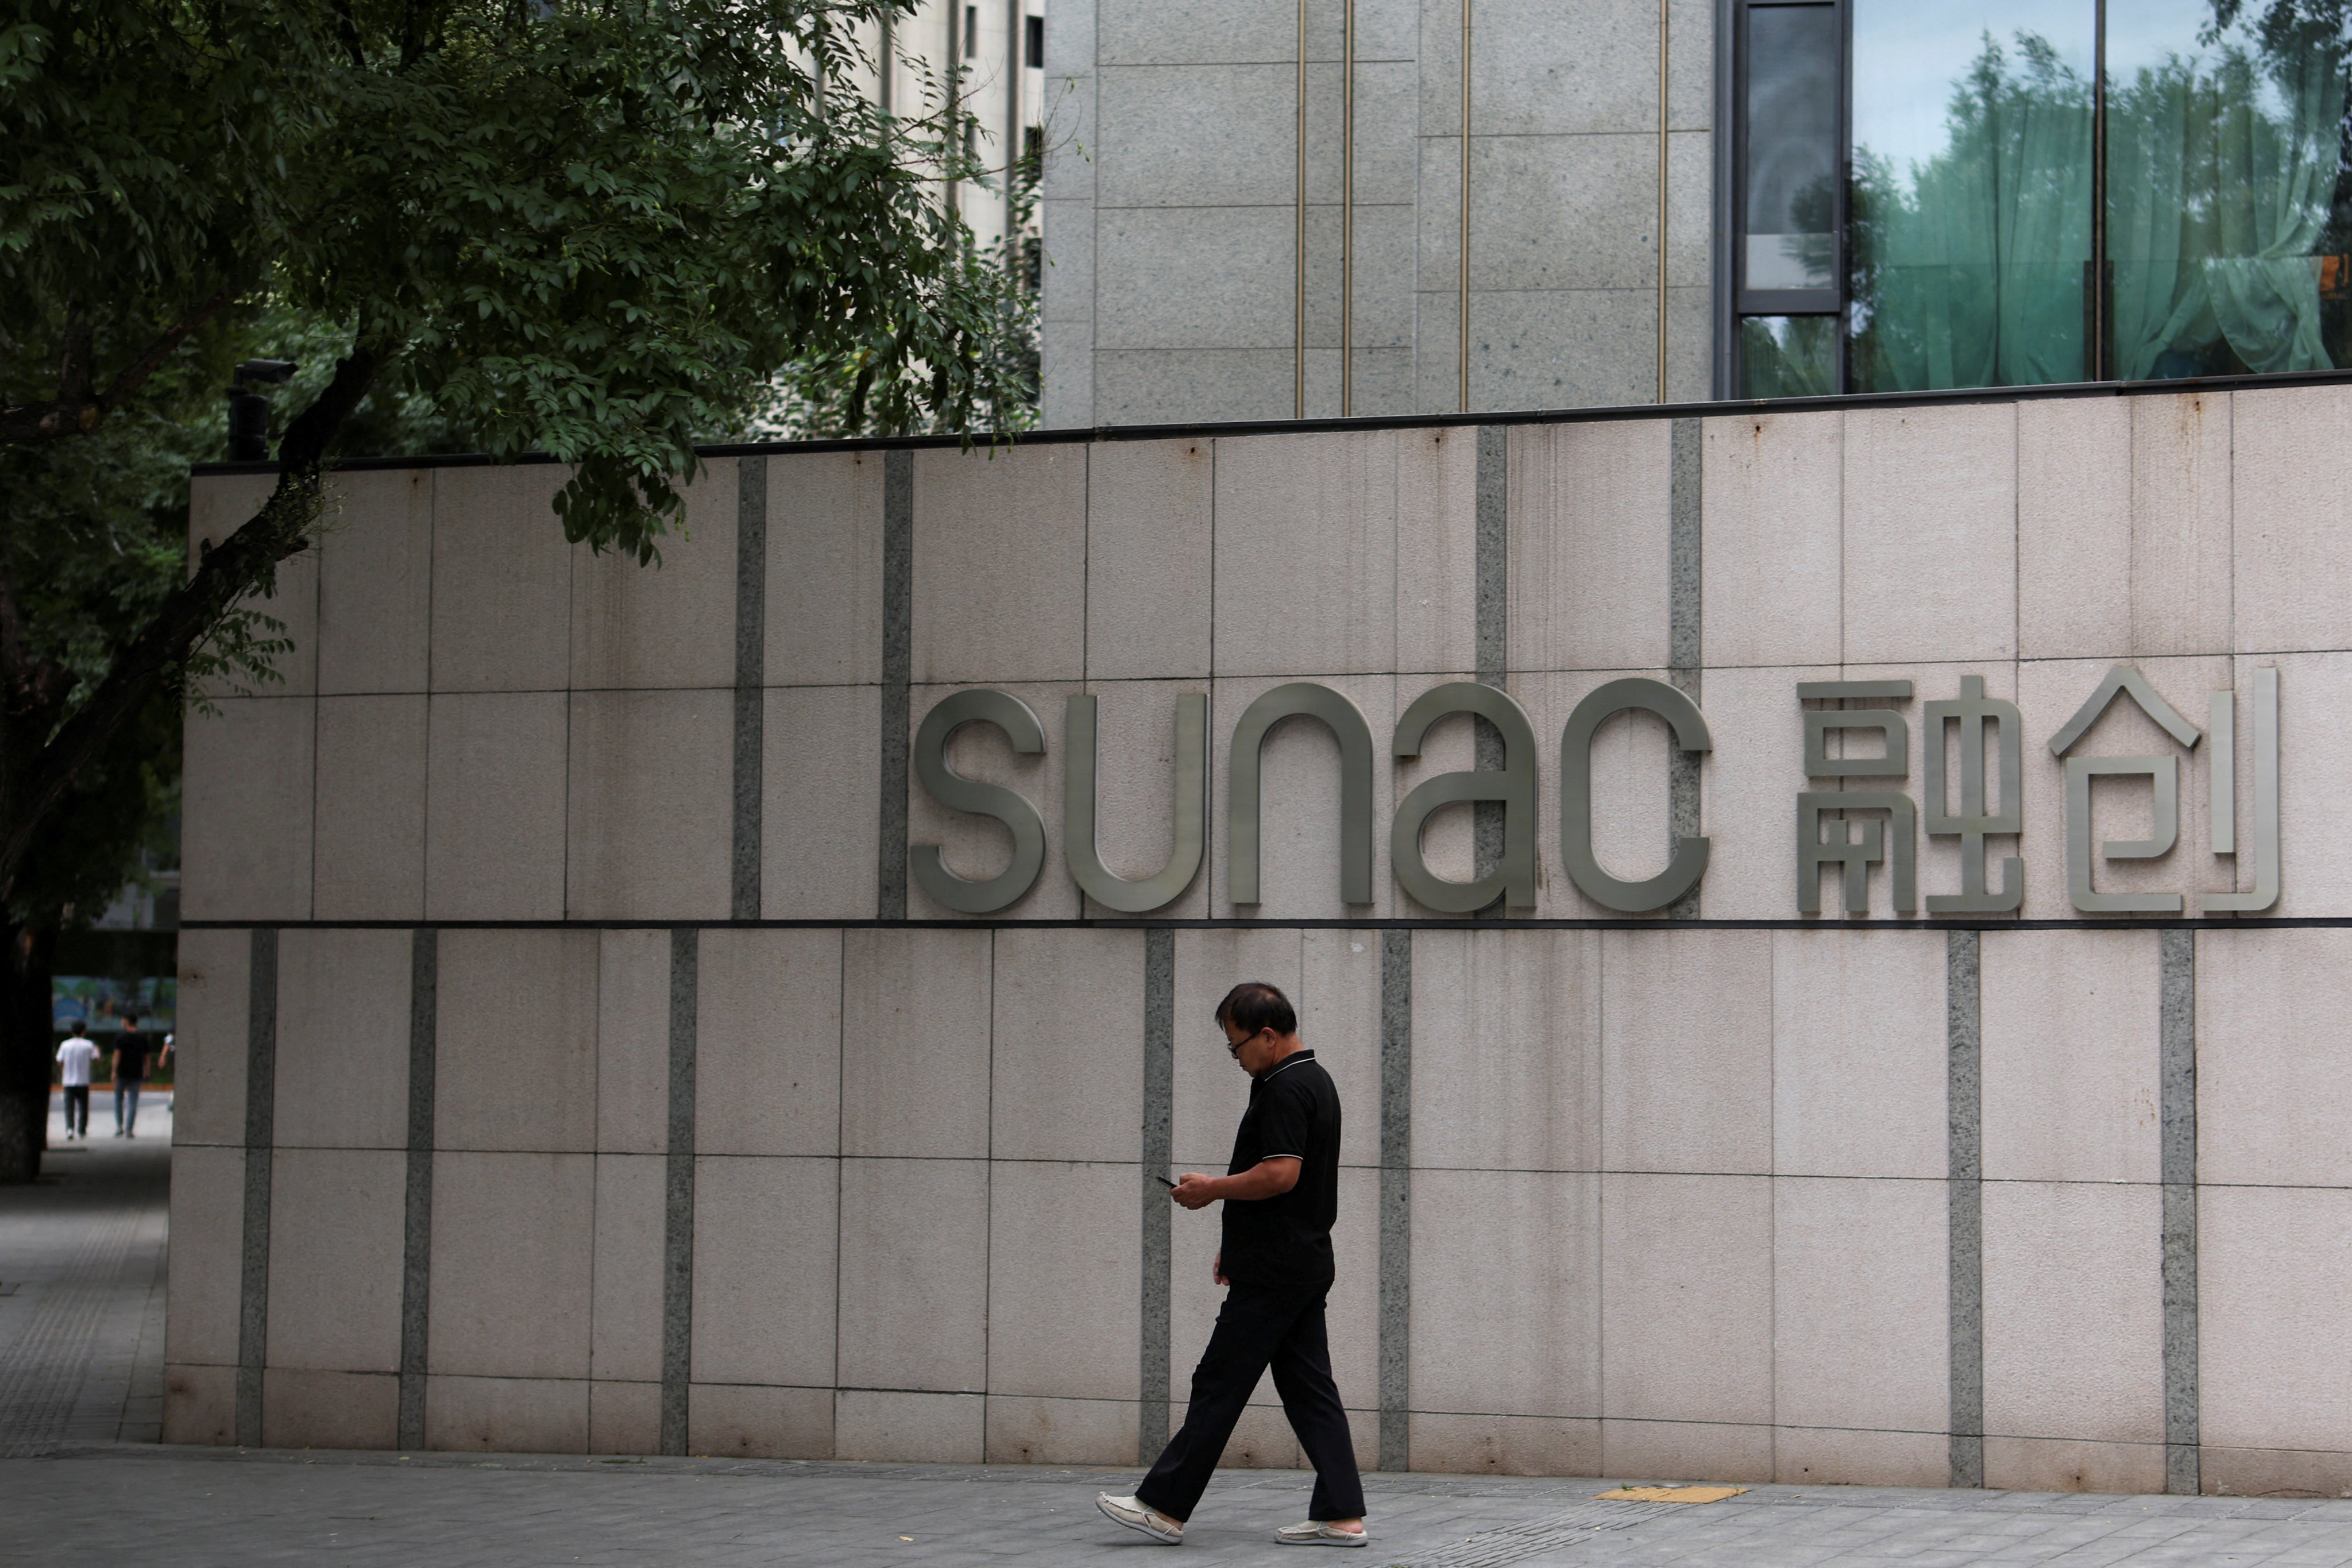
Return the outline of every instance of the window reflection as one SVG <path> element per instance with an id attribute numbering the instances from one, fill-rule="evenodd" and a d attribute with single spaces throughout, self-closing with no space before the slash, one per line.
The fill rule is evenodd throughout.
<path id="1" fill-rule="evenodd" d="M 2346 142 L 2347 16 L 2342 0 L 2156 2 L 2112 8 L 2109 15 L 2108 205 L 2113 374 L 2126 379 L 2324 369 L 2347 363 Z"/>
<path id="2" fill-rule="evenodd" d="M 1837 392 L 1838 317 L 1825 315 L 1744 318 L 1740 321 L 1739 361 L 1742 381 L 1738 396 L 1765 398 L 1827 395 Z"/>
<path id="3" fill-rule="evenodd" d="M 1737 391 L 1748 396 L 2012 385 L 2095 377 L 2134 379 L 2316 371 L 2352 364 L 2352 0 L 1973 0 L 1940 6 L 1906 0 L 1742 0 Z M 1842 311 L 1834 332 L 1802 318 Z"/>
<path id="4" fill-rule="evenodd" d="M 1744 153 L 1745 245 L 1741 258 L 1744 289 L 1751 292 L 1822 291 L 1835 304 L 1837 189 L 1841 159 L 1838 69 L 1840 17 L 1829 5 L 1758 5 L 1748 10 L 1748 132 Z"/>
<path id="5" fill-rule="evenodd" d="M 1854 0 L 1853 28 L 1853 85 L 1850 390 L 1882 391 L 2032 384 L 2081 379 L 2085 374 L 2084 269 L 2090 258 L 2095 9 L 2088 1 L 2006 0 L 1958 7 L 1922 6 L 1914 0 Z"/>

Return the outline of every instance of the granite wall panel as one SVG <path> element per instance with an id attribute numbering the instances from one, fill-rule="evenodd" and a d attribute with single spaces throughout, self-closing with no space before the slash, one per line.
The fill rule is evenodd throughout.
<path id="1" fill-rule="evenodd" d="M 165 1431 L 176 1442 L 233 1439 L 241 1340 L 266 1320 L 268 1441 L 387 1443 L 408 1306 L 427 1309 L 429 1446 L 1105 1466 L 1129 1462 L 1163 1395 L 1176 1421 L 1215 1312 L 1215 1214 L 1159 1215 L 1143 1161 L 1221 1172 L 1251 1087 L 1211 1035 L 1215 1001 L 1244 977 L 1284 986 L 1346 1105 L 1330 1322 L 1337 1374 L 1368 1460 L 1403 1433 L 1414 1468 L 1940 1485 L 1969 1378 L 1980 1375 L 1989 1485 L 2157 1489 L 2190 1415 L 2209 1490 L 2336 1489 L 2352 1477 L 2328 1338 L 2344 1283 L 2336 972 L 2352 871 L 2336 720 L 2352 669 L 2326 511 L 2277 472 L 2332 473 L 2336 388 L 1706 415 L 1696 434 L 1639 416 L 1515 426 L 1500 445 L 1461 426 L 1183 435 L 998 449 L 771 453 L 764 588 L 732 547 L 742 502 L 730 454 L 689 495 L 697 523 L 656 579 L 564 547 L 548 508 L 561 468 L 451 466 L 352 475 L 336 532 L 272 602 L 299 645 L 282 689 L 216 698 L 190 721 Z M 1866 918 L 1797 915 L 1790 832 L 1805 772 L 1802 680 L 1909 680 L 1906 788 L 1924 805 L 1928 703 L 1972 675 L 2024 711 L 2021 768 L 2026 920 L 1897 910 L 1878 865 Z M 2200 731 L 2212 690 L 2237 693 L 2237 861 L 2254 859 L 2253 673 L 2281 671 L 2282 901 L 2187 942 L 2161 917 L 2081 924 L 2066 892 L 2063 770 L 2047 742 L 2116 663 L 2130 663 Z M 1392 756 L 1399 713 L 1440 680 L 1498 680 L 1536 728 L 1536 910 L 1437 918 L 1393 891 L 1389 826 L 1400 794 L 1482 755 L 1468 721 L 1441 723 L 1419 759 Z M 905 844 L 940 843 L 960 875 L 1001 864 L 1003 834 L 931 801 L 903 770 L 907 735 L 939 699 L 984 683 L 1030 702 L 1048 743 L 1034 757 L 968 731 L 952 764 L 1028 795 L 1048 826 L 1036 889 L 992 918 L 889 903 Z M 1103 854 L 1121 875 L 1147 871 L 1166 847 L 1172 699 L 1210 696 L 1208 859 L 1184 896 L 1140 923 L 1086 904 L 1066 871 L 1065 699 L 1101 699 Z M 1674 916 L 1606 910 L 1572 888 L 1559 836 L 1559 731 L 1586 693 L 1629 674 L 1691 690 L 1715 741 L 1694 770 L 1646 717 L 1612 720 L 1593 744 L 1595 854 L 1621 877 L 1656 870 L 1676 830 L 1707 836 L 1708 875 Z M 1471 323 L 1531 385 L 1605 381 L 1647 353 L 1654 300 L 1604 247 L 1544 244 L 1566 209 L 1524 213 L 1528 245 L 1487 257 L 1590 307 L 1577 342 L 1482 289 Z M 1286 723 L 1265 746 L 1262 900 L 1230 901 L 1231 734 L 1251 700 L 1298 679 L 1346 692 L 1372 736 L 1373 898 L 1340 900 L 1335 744 L 1313 723 Z M 2182 765 L 2177 847 L 2095 868 L 2099 889 L 2212 893 L 2255 879 L 2211 849 L 2210 734 L 2185 747 L 2124 700 L 2080 741 L 2084 754 L 2170 754 Z M 1610 105 L 1538 61 L 1490 112 L 1591 120 L 1588 149 L 1518 148 L 1545 171 L 1617 156 Z M 1494 837 L 1458 805 L 1432 820 L 1423 852 L 1441 876 L 1475 876 Z M 1122 71 L 1248 67 L 1124 22 Z M 1229 1464 L 1300 1462 L 1266 1386 L 1237 1429 Z M 211 539 L 258 496 L 246 476 L 201 479 L 191 531 Z M 1192 396 L 1191 352 L 1142 346 L 1135 395 Z M 2098 836 L 2147 832 L 2149 791 L 2101 785 Z M 1920 891 L 1958 886 L 1952 836 L 1920 835 Z M 726 918 L 742 853 L 760 869 L 761 921 Z M 1287 323 L 1249 374 L 1288 404 Z M 243 1227 L 268 1208 L 273 1229 L 248 1300 Z M 2186 1178 L 2195 1181 L 2195 1295 L 2179 1266 Z M 886 505 L 893 464 L 914 476 L 912 520 Z M 1366 339 L 1358 406 L 1381 395 Z"/>

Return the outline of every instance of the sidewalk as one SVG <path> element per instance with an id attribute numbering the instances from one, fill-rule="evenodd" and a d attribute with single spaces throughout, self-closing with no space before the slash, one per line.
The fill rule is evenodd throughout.
<path id="1" fill-rule="evenodd" d="M 93 1096 L 90 1140 L 67 1144 L 59 1097 L 55 1096 L 42 1182 L 35 1186 L 0 1187 L 0 1457 L 21 1456 L 63 1440 L 154 1440 L 161 1431 L 164 1284 L 172 1108 L 168 1090 L 144 1097 L 136 1140 L 114 1139 L 111 1096 Z"/>
<path id="2" fill-rule="evenodd" d="M 111 1445 L 0 1463 L 0 1529 L 11 1563 L 68 1565 L 98 1561 L 234 1567 L 320 1561 L 382 1565 L 750 1564 L 829 1568 L 898 1563 L 1150 1564 L 1165 1550 L 1108 1523 L 1091 1506 L 1097 1489 L 1131 1490 L 1138 1471 L 723 1461 L 252 1453 Z M 1367 1478 L 1375 1545 L 1344 1562 L 1422 1568 L 1956 1568 L 1967 1564 L 2217 1564 L 2305 1568 L 2352 1562 L 2352 1502 L 1769 1487 L 1703 1506 L 1593 1501 L 1612 1482 L 1412 1475 Z M 1303 1514 L 1310 1478 L 1292 1472 L 1244 1471 L 1221 1475 L 1171 1564 L 1271 1564 L 1318 1560 L 1274 1544 L 1269 1532 Z"/>

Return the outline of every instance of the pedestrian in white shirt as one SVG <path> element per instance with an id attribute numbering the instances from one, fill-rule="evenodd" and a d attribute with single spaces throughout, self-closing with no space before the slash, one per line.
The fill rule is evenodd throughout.
<path id="1" fill-rule="evenodd" d="M 61 1079 L 64 1093 L 68 1139 L 80 1138 L 86 1141 L 92 1066 L 99 1047 L 88 1037 L 85 1025 L 76 1022 L 68 1037 L 59 1045 L 56 1057 L 62 1068 Z"/>

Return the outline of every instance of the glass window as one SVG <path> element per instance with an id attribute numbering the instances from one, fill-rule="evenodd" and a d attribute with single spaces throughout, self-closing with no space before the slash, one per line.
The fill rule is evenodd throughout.
<path id="1" fill-rule="evenodd" d="M 2089 0 L 1980 0 L 1969 5 L 1920 5 L 1916 0 L 1853 0 L 1849 390 L 1863 392 L 2025 384 L 2086 378 L 2084 287 L 2092 244 L 2095 11 Z"/>
<path id="2" fill-rule="evenodd" d="M 2352 365 L 2352 11 L 2345 0 L 1738 0 L 1735 379 L 1750 396 L 1835 389 L 1869 392 L 2326 370 Z M 1832 313 L 1842 322 L 1828 347 L 1809 317 Z"/>
<path id="3" fill-rule="evenodd" d="M 2327 0 L 2141 0 L 2108 11 L 2106 319 L 2114 376 L 2127 379 L 2326 369 L 2350 363 L 2346 251 L 2352 250 L 2345 154 L 2347 24 L 2343 5 Z"/>
<path id="4" fill-rule="evenodd" d="M 1837 307 L 1837 242 L 1843 142 L 1840 69 L 1842 24 L 1836 5 L 1821 4 L 1757 4 L 1746 7 L 1746 61 L 1741 168 L 1742 243 L 1738 259 L 1744 310 L 1834 310 Z"/>
<path id="5" fill-rule="evenodd" d="M 1740 320 L 1739 362 L 1743 376 L 1738 396 L 1758 398 L 1828 395 L 1838 391 L 1839 318 L 1833 315 L 1792 315 L 1777 317 L 1751 316 Z"/>

